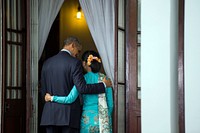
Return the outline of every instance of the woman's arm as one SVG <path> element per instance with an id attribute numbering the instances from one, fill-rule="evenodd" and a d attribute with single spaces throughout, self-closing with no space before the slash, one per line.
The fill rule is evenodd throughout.
<path id="1" fill-rule="evenodd" d="M 108 108 L 108 112 L 110 116 L 112 115 L 113 111 L 113 94 L 112 87 L 111 89 L 110 87 L 106 89 L 106 97 Z"/>
<path id="2" fill-rule="evenodd" d="M 68 95 L 69 96 L 54 96 L 46 95 L 45 98 L 46 101 L 50 101 L 59 103 L 64 104 L 70 104 L 75 101 L 79 94 L 75 86 L 74 86 Z"/>

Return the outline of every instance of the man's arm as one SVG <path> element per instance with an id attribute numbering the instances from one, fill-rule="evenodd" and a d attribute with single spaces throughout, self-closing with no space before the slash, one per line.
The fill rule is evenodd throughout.
<path id="1" fill-rule="evenodd" d="M 46 93 L 46 88 L 47 88 L 45 80 L 45 76 L 44 65 L 41 72 L 41 82 L 40 80 L 41 86 L 41 91 L 40 89 L 42 99 L 43 99 Z"/>
<path id="2" fill-rule="evenodd" d="M 75 68 L 74 69 L 73 76 L 73 80 L 74 84 L 76 87 L 79 93 L 84 94 L 94 94 L 105 93 L 105 87 L 103 83 L 91 84 L 86 84 L 86 82 L 83 75 L 82 70 L 82 66 L 81 61 L 78 61 Z"/>

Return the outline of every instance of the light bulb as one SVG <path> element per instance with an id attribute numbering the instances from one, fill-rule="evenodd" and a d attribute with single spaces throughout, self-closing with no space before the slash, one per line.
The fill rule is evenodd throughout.
<path id="1" fill-rule="evenodd" d="M 81 19 L 81 11 L 78 11 L 76 17 L 78 18 L 76 19 Z"/>

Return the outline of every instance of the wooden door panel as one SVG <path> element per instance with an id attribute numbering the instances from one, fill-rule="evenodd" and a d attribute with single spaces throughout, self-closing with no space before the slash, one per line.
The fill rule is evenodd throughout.
<path id="1" fill-rule="evenodd" d="M 137 115 L 137 133 L 141 133 L 141 115 L 140 113 L 138 117 Z"/>
<path id="2" fill-rule="evenodd" d="M 24 122 L 24 118 L 19 116 L 16 117 L 15 115 L 13 116 L 6 116 L 5 124 L 6 122 L 5 127 L 5 133 L 21 133 L 25 132 L 23 125 L 24 125 L 23 122 Z"/>
<path id="3" fill-rule="evenodd" d="M 25 110 L 23 106 L 25 104 L 24 101 L 16 99 L 17 100 L 6 100 L 5 109 L 6 116 L 9 116 L 7 117 L 12 116 L 19 116 L 20 117 L 25 114 Z"/>
<path id="4" fill-rule="evenodd" d="M 3 90 L 4 94 L 3 99 L 4 110 L 3 113 L 4 117 L 2 129 L 3 133 L 25 133 L 26 126 L 26 29 L 26 4 L 26 0 L 3 0 L 3 28 L 4 26 L 3 33 L 3 46 L 4 52 L 3 56 L 4 64 L 3 62 L 4 73 L 3 77 L 4 85 Z"/>
<path id="5" fill-rule="evenodd" d="M 115 27 L 115 80 L 114 78 L 115 83 L 115 87 L 114 91 L 115 95 L 115 100 L 114 125 L 114 132 L 119 133 L 141 133 L 141 94 L 141 87 L 140 70 L 141 70 L 140 61 L 141 42 L 140 41 L 141 35 L 140 12 L 141 8 L 140 6 L 141 0 L 117 0 L 116 3 L 117 5 L 115 11 L 116 13 L 115 22 L 116 20 Z M 125 93 L 119 93 L 123 91 Z"/>

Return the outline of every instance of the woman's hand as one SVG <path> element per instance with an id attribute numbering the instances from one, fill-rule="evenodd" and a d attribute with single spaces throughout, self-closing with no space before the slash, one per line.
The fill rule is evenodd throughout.
<path id="1" fill-rule="evenodd" d="M 48 93 L 46 93 L 45 98 L 46 103 L 47 102 L 51 101 L 51 97 L 53 97 Z"/>

